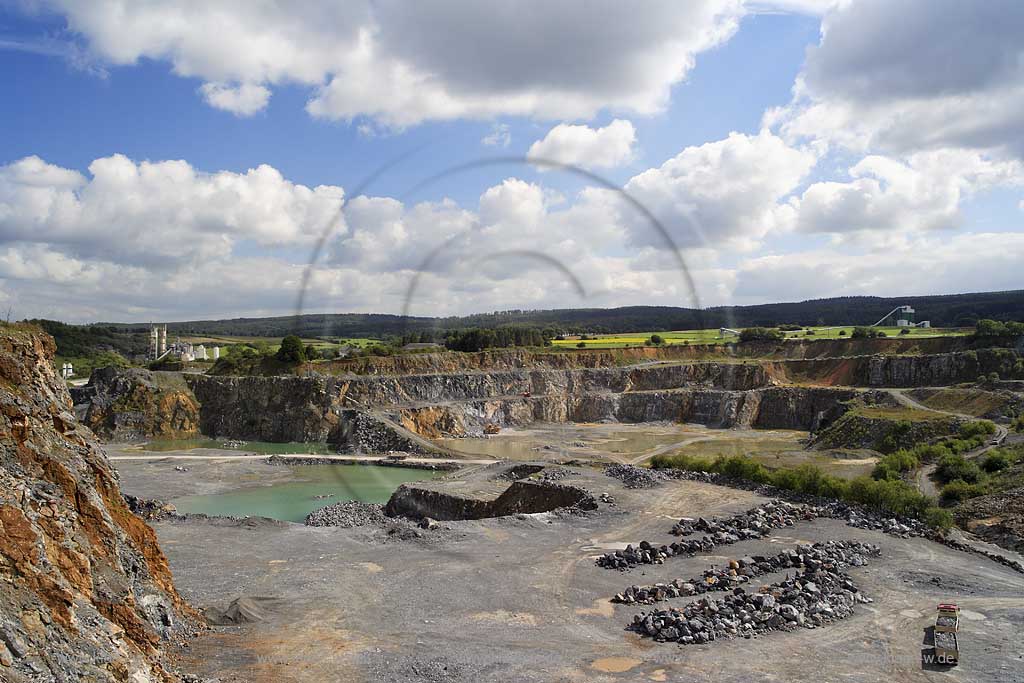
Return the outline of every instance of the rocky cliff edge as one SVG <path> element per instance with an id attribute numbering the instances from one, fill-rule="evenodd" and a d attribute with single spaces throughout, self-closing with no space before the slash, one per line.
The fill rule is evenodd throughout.
<path id="1" fill-rule="evenodd" d="M 0 680 L 18 683 L 25 681 L 90 681 L 171 682 L 183 680 L 165 663 L 164 646 L 187 636 L 196 626 L 194 614 L 175 591 L 168 564 L 152 529 L 127 509 L 120 493 L 117 477 L 91 431 L 77 422 L 67 390 L 53 369 L 54 340 L 29 326 L 0 326 Z"/>

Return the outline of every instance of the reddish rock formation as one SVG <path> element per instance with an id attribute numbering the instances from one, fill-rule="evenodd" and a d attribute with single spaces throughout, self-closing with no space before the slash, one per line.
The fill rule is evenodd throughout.
<path id="1" fill-rule="evenodd" d="M 53 370 L 54 341 L 48 335 L 27 326 L 0 327 L 0 590 L 0 680 L 9 681 L 176 681 L 181 680 L 163 664 L 162 644 L 184 637 L 195 625 L 192 612 L 175 591 L 170 570 L 152 529 L 127 509 L 119 490 L 116 475 L 91 431 L 77 423 L 66 387 Z"/>

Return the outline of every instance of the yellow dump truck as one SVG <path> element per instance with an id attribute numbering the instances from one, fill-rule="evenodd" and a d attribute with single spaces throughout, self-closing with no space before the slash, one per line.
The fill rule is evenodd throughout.
<path id="1" fill-rule="evenodd" d="M 934 652 L 937 664 L 956 665 L 959 660 L 958 635 L 959 619 L 959 609 L 956 604 L 948 603 L 938 604 L 934 634 Z"/>

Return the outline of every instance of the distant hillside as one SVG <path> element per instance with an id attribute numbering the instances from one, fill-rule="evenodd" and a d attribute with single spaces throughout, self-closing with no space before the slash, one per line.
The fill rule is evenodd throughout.
<path id="1" fill-rule="evenodd" d="M 738 307 L 714 307 L 700 311 L 688 308 L 657 306 L 637 306 L 607 309 L 519 310 L 445 318 L 408 317 L 380 314 L 319 314 L 266 318 L 245 318 L 168 323 L 169 333 L 277 337 L 292 333 L 302 336 L 383 337 L 433 329 L 456 329 L 524 325 L 567 331 L 594 332 L 630 332 L 728 327 L 771 326 L 786 323 L 809 325 L 872 324 L 898 305 L 909 305 L 916 308 L 916 320 L 930 320 L 934 326 L 972 326 L 977 319 L 1024 320 L 1024 289 L 1015 291 L 890 298 L 857 296 Z M 125 324 L 100 323 L 102 327 L 142 332 L 149 328 L 145 323 Z"/>

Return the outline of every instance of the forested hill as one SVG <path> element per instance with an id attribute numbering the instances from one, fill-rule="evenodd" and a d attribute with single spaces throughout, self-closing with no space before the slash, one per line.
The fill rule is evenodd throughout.
<path id="1" fill-rule="evenodd" d="M 582 332 L 625 332 L 730 327 L 770 326 L 787 323 L 807 325 L 871 325 L 895 307 L 906 304 L 916 308 L 916 320 L 930 320 L 933 326 L 971 326 L 979 318 L 1002 320 L 1024 320 L 1024 289 L 1015 291 L 890 298 L 857 296 L 737 307 L 714 307 L 700 311 L 688 308 L 655 306 L 636 306 L 606 309 L 519 310 L 445 318 L 409 317 L 380 314 L 316 314 L 268 318 L 245 318 L 168 323 L 169 332 L 179 334 L 199 334 L 273 337 L 293 333 L 303 336 L 382 337 L 430 329 L 457 329 L 522 325 Z M 105 326 L 140 330 L 149 328 L 146 323 L 128 324 L 101 323 Z"/>

